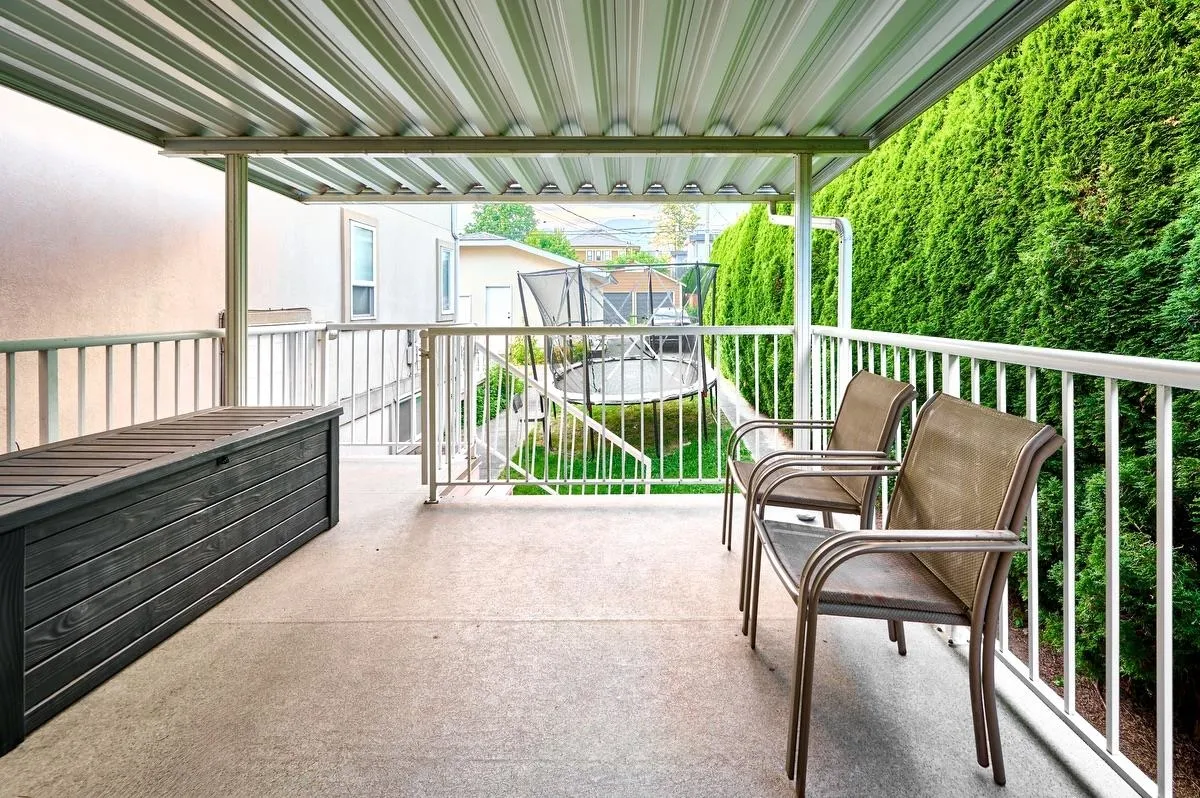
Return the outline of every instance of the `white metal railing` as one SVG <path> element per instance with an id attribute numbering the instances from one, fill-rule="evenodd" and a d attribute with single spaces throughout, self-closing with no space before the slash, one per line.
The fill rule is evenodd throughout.
<path id="1" fill-rule="evenodd" d="M 0 341 L 0 405 L 4 418 L 3 452 L 217 406 L 220 398 L 223 329 L 167 333 Z M 420 436 L 420 363 L 418 339 L 422 325 L 376 324 L 290 324 L 249 327 L 246 398 L 251 404 L 282 406 L 339 403 L 343 408 L 342 445 L 385 447 L 392 453 L 414 451 Z"/>
<path id="2" fill-rule="evenodd" d="M 421 386 L 420 331 L 425 325 L 358 323 L 327 325 L 327 336 L 323 343 L 326 375 L 324 403 L 338 403 L 343 407 L 342 445 L 361 447 L 387 447 L 387 452 L 398 453 L 412 452 L 420 442 Z"/>
<path id="3" fill-rule="evenodd" d="M 1062 558 L 1051 563 L 1041 544 L 1036 493 L 1025 525 L 1029 550 L 1026 577 L 1027 658 L 1023 661 L 1011 650 L 1007 623 L 1001 626 L 998 657 L 1142 795 L 1170 796 L 1173 789 L 1173 540 L 1174 442 L 1172 426 L 1175 392 L 1200 390 L 1200 364 L 1196 363 L 823 327 L 814 328 L 813 407 L 830 414 L 838 402 L 839 375 L 863 369 L 911 382 L 918 390 L 912 410 L 937 390 L 1055 424 L 1065 439 L 1059 474 L 1051 460 L 1041 479 L 1062 479 Z M 1120 475 L 1123 439 L 1127 445 L 1138 431 L 1122 424 L 1134 404 L 1153 407 L 1153 431 L 1142 430 L 1141 452 L 1154 454 L 1156 572 L 1155 607 L 1157 762 L 1153 779 L 1122 753 L 1120 718 L 1121 533 Z M 1105 717 L 1101 731 L 1078 712 L 1076 697 L 1077 657 L 1077 550 L 1079 429 L 1102 430 L 1102 462 L 1094 466 L 1104 477 Z M 1052 565 L 1062 569 L 1062 693 L 1051 685 L 1054 675 L 1040 672 L 1042 574 Z M 911 430 L 906 423 L 897 445 L 901 453 Z M 1092 401 L 1080 403 L 1081 390 L 1087 392 Z M 1009 399 L 1023 396 L 1023 407 Z"/>
<path id="4" fill-rule="evenodd" d="M 220 371 L 219 343 L 223 330 L 199 330 L 170 333 L 0 341 L 0 371 L 3 375 L 4 428 L 3 451 L 8 452 L 59 440 L 214 406 L 219 399 Z"/>
<path id="5" fill-rule="evenodd" d="M 778 415 L 782 397 L 790 395 L 791 327 L 649 326 L 590 326 L 586 328 L 541 327 L 429 328 L 422 351 L 427 359 L 423 439 L 437 443 L 423 448 L 431 501 L 440 487 L 486 485 L 565 493 L 627 493 L 668 485 L 673 489 L 716 489 L 725 479 L 724 447 L 732 424 L 756 414 Z M 713 363 L 716 352 L 729 364 L 730 381 L 720 377 Z"/>

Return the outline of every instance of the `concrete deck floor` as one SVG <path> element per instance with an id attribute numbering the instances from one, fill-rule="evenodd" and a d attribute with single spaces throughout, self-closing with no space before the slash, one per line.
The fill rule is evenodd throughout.
<path id="1" fill-rule="evenodd" d="M 794 610 L 784 591 L 766 578 L 759 651 L 751 651 L 737 628 L 738 557 L 719 547 L 719 496 L 457 499 L 425 508 L 412 462 L 344 461 L 341 522 L 50 722 L 0 761 L 0 796 L 368 795 L 787 796 L 792 788 L 782 772 Z M 887 641 L 883 623 L 832 619 L 823 626 L 809 787 L 812 796 L 1047 796 L 1127 794 L 1123 784 L 1033 698 L 1002 672 L 1004 734 L 1010 781 L 1001 789 L 973 761 L 964 658 L 929 627 L 911 627 L 909 656 L 900 659 Z"/>

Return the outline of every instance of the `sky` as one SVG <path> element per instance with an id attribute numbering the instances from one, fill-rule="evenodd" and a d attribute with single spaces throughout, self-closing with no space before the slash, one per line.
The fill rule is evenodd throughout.
<path id="1" fill-rule="evenodd" d="M 602 230 L 617 233 L 644 247 L 648 245 L 657 224 L 660 205 L 651 203 L 639 204 L 626 202 L 613 203 L 534 204 L 539 229 L 572 231 L 577 230 Z M 702 232 L 707 218 L 711 219 L 713 238 L 751 208 L 749 203 L 722 203 L 700 204 L 695 206 L 700 216 L 698 231 Z"/>

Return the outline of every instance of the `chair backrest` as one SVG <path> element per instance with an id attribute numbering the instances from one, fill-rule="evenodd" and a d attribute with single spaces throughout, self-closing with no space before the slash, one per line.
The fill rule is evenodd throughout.
<path id="1" fill-rule="evenodd" d="M 921 409 L 902 464 L 889 509 L 888 529 L 943 529 L 1008 530 L 1019 534 L 1042 463 L 1063 443 L 1052 427 L 938 393 Z M 970 608 L 974 607 L 981 574 L 988 558 L 986 554 L 937 552 L 917 554 L 918 558 Z"/>
<path id="2" fill-rule="evenodd" d="M 827 446 L 828 450 L 887 451 L 895 437 L 903 409 L 912 399 L 916 389 L 908 383 L 886 378 L 867 371 L 859 371 L 849 382 L 834 423 Z M 865 477 L 833 477 L 837 482 L 861 504 L 869 498 L 873 500 L 873 479 Z"/>

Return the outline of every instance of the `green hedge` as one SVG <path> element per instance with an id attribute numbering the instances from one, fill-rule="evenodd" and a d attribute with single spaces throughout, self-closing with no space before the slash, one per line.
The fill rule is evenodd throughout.
<path id="1" fill-rule="evenodd" d="M 1079 0 L 817 194 L 815 213 L 848 216 L 855 228 L 854 325 L 860 328 L 1157 357 L 1200 360 L 1200 6 L 1183 0 Z M 1153 439 L 1154 393 L 1149 386 L 1122 384 L 1122 670 L 1136 691 L 1153 690 Z M 1200 720 L 1200 683 L 1190 677 L 1200 664 L 1200 534 L 1200 413 L 1194 393 L 1176 393 L 1176 692 L 1184 722 Z M 758 207 L 716 239 L 713 258 L 721 264 L 717 321 L 723 325 L 791 322 L 791 230 L 771 225 Z M 1081 668 L 1100 677 L 1104 650 L 1103 474 L 1100 381 L 1080 378 L 1077 388 L 1078 641 Z M 1047 483 L 1041 493 L 1042 625 L 1051 644 L 1061 637 L 1061 485 L 1061 458 L 1046 467 Z M 817 323 L 834 324 L 836 317 L 835 238 L 820 232 L 814 238 L 814 310 Z M 1059 379 L 1043 374 L 1038 396 L 1038 416 L 1059 424 Z M 1009 369 L 1009 408 L 1024 408 L 1023 369 Z M 733 370 L 727 350 L 723 368 Z"/>

